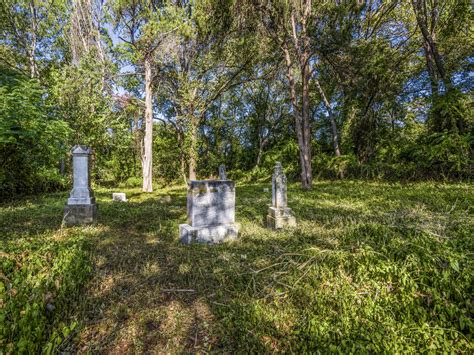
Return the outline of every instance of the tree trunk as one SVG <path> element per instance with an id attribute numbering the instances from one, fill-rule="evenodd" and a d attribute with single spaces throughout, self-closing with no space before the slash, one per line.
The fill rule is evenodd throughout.
<path id="1" fill-rule="evenodd" d="M 412 6 L 414 11 L 418 26 L 421 32 L 423 39 L 423 44 L 427 65 L 428 72 L 432 83 L 432 90 L 437 89 L 438 87 L 438 81 L 441 80 L 447 92 L 452 86 L 451 79 L 446 74 L 443 59 L 437 47 L 436 40 L 436 31 L 435 33 L 436 24 L 439 20 L 439 12 L 438 3 L 436 0 L 431 6 L 433 7 L 431 12 L 428 12 L 427 7 L 426 0 L 412 0 Z"/>
<path id="2" fill-rule="evenodd" d="M 175 108 L 176 112 L 176 124 L 175 126 L 178 144 L 179 153 L 180 167 L 180 174 L 183 181 L 186 186 L 187 183 L 186 163 L 185 130 L 185 123 L 184 125 L 185 120 L 183 114 L 183 112 L 178 104 Z"/>
<path id="3" fill-rule="evenodd" d="M 145 129 L 144 144 L 142 160 L 143 184 L 143 192 L 153 192 L 152 181 L 152 156 L 153 134 L 153 122 L 152 99 L 152 67 L 151 58 L 146 57 L 144 62 L 145 72 Z"/>
<path id="4" fill-rule="evenodd" d="M 431 91 L 431 102 L 433 108 L 437 105 L 440 96 L 439 93 L 439 77 L 436 70 L 433 56 L 429 45 L 427 41 L 424 41 L 423 44 L 427 70 L 430 81 Z M 434 126 L 438 126 L 441 121 L 442 121 L 440 112 L 436 110 L 431 110 L 431 121 L 435 123 Z"/>
<path id="5" fill-rule="evenodd" d="M 312 186 L 312 172 L 311 139 L 310 111 L 309 100 L 309 93 L 310 95 L 309 85 L 310 73 L 308 65 L 308 59 L 307 55 L 303 55 L 301 63 L 302 87 L 302 117 L 303 125 L 304 153 L 305 170 L 306 174 L 304 178 L 303 188 L 310 189 Z"/>
<path id="6" fill-rule="evenodd" d="M 182 177 L 185 184 L 187 183 L 186 172 L 185 150 L 184 141 L 184 133 L 181 128 L 178 128 L 177 132 L 178 144 L 180 151 L 179 155 L 180 159 L 180 169 L 181 177 Z"/>
<path id="7" fill-rule="evenodd" d="M 101 79 L 102 87 L 102 91 L 104 91 L 106 86 L 106 59 L 105 55 L 104 50 L 101 43 L 101 36 L 100 19 L 99 19 L 97 24 L 96 33 L 97 38 L 96 40 L 96 44 L 100 60 L 101 60 L 101 69 L 102 75 Z"/>
<path id="8" fill-rule="evenodd" d="M 268 139 L 262 139 L 262 137 L 259 137 L 259 148 L 257 156 L 256 161 L 255 167 L 259 167 L 263 154 L 263 150 L 266 144 L 267 140 Z"/>
<path id="9" fill-rule="evenodd" d="M 29 56 L 30 74 L 31 78 L 35 78 L 37 75 L 36 61 L 35 58 L 37 42 L 37 18 L 36 9 L 33 1 L 30 1 L 30 10 L 32 18 L 32 31 L 31 46 L 29 50 Z"/>
<path id="10" fill-rule="evenodd" d="M 311 75 L 310 66 L 310 40 L 307 30 L 307 22 L 311 12 L 311 0 L 301 1 L 302 9 L 299 25 L 296 18 L 298 11 L 294 10 L 291 13 L 291 17 L 292 39 L 295 52 L 298 59 L 302 85 L 301 94 L 301 104 L 302 106 L 300 111 L 296 109 L 298 103 L 296 93 L 296 87 L 293 72 L 293 65 L 286 40 L 283 44 L 283 48 L 287 65 L 287 75 L 290 85 L 290 91 L 292 98 L 293 109 L 298 112 L 296 122 L 296 129 L 300 131 L 300 135 L 297 132 L 300 154 L 302 188 L 311 189 L 312 185 L 312 173 L 311 140 L 312 142 L 310 119 L 309 83 Z"/>
<path id="11" fill-rule="evenodd" d="M 191 115 L 190 123 L 191 123 L 190 139 L 189 162 L 189 180 L 196 180 L 197 155 L 197 151 L 198 129 L 198 119 L 193 115 Z"/>
<path id="12" fill-rule="evenodd" d="M 65 176 L 65 159 L 63 158 L 61 158 L 59 164 L 59 171 L 61 176 Z"/>
<path id="13" fill-rule="evenodd" d="M 310 142 L 310 138 L 309 119 L 309 110 L 305 112 L 306 117 L 303 117 L 302 114 L 298 108 L 298 103 L 296 89 L 296 85 L 293 73 L 293 65 L 287 44 L 286 42 L 281 46 L 285 56 L 287 71 L 287 76 L 289 83 L 290 94 L 295 121 L 295 128 L 298 142 L 299 150 L 301 173 L 301 181 L 302 187 L 307 189 L 311 188 L 312 182 L 311 159 L 311 150 L 307 143 Z M 303 106 L 307 105 L 309 109 L 309 85 L 307 91 L 308 96 L 305 97 L 306 102 L 303 102 Z"/>
<path id="14" fill-rule="evenodd" d="M 425 0 L 412 0 L 412 6 L 416 19 L 418 27 L 422 35 L 423 43 L 423 48 L 425 56 L 427 70 L 429 75 L 431 87 L 431 101 L 433 110 L 431 112 L 431 125 L 433 130 L 441 132 L 446 129 L 458 129 L 463 126 L 462 120 L 457 119 L 454 125 L 451 120 L 452 116 L 451 112 L 444 112 L 437 107 L 440 99 L 446 94 L 453 90 L 453 83 L 450 77 L 446 72 L 443 58 L 438 48 L 436 41 L 436 26 L 439 21 L 439 13 L 442 7 L 438 1 L 434 1 L 429 3 Z M 440 82 L 444 89 L 444 94 L 440 92 Z M 429 4 L 432 8 L 429 12 Z"/>
<path id="15" fill-rule="evenodd" d="M 439 92 L 439 90 L 438 77 L 434 67 L 434 60 L 433 58 L 427 42 L 424 42 L 423 45 L 424 50 L 427 69 L 430 80 L 432 95 L 433 97 L 437 97 Z"/>
<path id="16" fill-rule="evenodd" d="M 329 119 L 331 124 L 333 145 L 336 157 L 340 157 L 341 155 L 339 144 L 339 140 L 337 127 L 331 106 L 318 80 L 316 78 L 315 80 L 315 84 L 322 99 L 328 113 Z"/>
<path id="17" fill-rule="evenodd" d="M 140 162 L 144 161 L 143 160 L 143 156 L 144 152 L 143 147 L 143 131 L 140 127 L 139 129 L 140 117 L 140 111 L 138 110 L 134 112 L 133 117 L 133 121 L 131 129 L 133 136 L 134 148 L 135 152 L 134 157 L 134 174 L 138 173 L 137 172 L 137 161 L 136 157 L 140 156 Z"/>
<path id="18" fill-rule="evenodd" d="M 435 33 L 429 33 L 425 26 L 422 22 L 418 22 L 423 36 L 424 42 L 424 46 L 425 54 L 430 57 L 430 64 L 432 68 L 431 71 L 436 71 L 438 75 L 437 75 L 442 81 L 446 88 L 450 88 L 450 79 L 447 80 L 446 73 L 444 68 L 444 64 L 441 56 L 437 48 L 435 40 Z"/>

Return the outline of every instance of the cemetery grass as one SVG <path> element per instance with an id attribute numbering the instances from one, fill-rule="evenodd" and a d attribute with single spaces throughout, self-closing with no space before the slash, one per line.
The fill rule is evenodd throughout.
<path id="1" fill-rule="evenodd" d="M 272 193 L 262 191 L 267 185 L 238 185 L 236 209 L 241 231 L 240 240 L 220 245 L 181 245 L 178 240 L 178 224 L 186 221 L 185 189 L 179 187 L 160 189 L 151 194 L 141 193 L 139 189 L 95 189 L 99 207 L 98 221 L 94 226 L 65 228 L 61 225 L 66 193 L 51 194 L 19 200 L 0 205 L 1 259 L 0 352 L 76 351 L 81 353 L 210 352 L 304 352 L 312 351 L 371 352 L 416 352 L 420 351 L 473 352 L 473 217 L 474 193 L 472 185 L 427 183 L 399 184 L 354 181 L 316 182 L 312 191 L 303 191 L 296 185 L 289 186 L 289 203 L 297 218 L 298 228 L 282 231 L 270 231 L 263 226 Z M 118 190 L 127 192 L 128 203 L 111 202 L 111 193 Z"/>

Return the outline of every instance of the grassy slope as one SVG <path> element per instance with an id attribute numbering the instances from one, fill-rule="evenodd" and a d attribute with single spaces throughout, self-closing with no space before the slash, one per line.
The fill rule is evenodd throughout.
<path id="1" fill-rule="evenodd" d="M 408 351 L 434 349 L 473 351 L 472 334 L 474 327 L 469 312 L 472 308 L 473 282 L 473 189 L 471 185 L 449 185 L 425 183 L 405 185 L 359 182 L 318 182 L 310 193 L 293 186 L 289 190 L 289 203 L 297 216 L 298 228 L 283 232 L 273 232 L 264 228 L 263 221 L 271 195 L 263 190 L 263 185 L 241 186 L 237 188 L 237 220 L 242 224 L 240 240 L 218 246 L 180 245 L 177 239 L 178 224 L 185 221 L 185 191 L 181 189 L 162 190 L 152 194 L 143 194 L 137 189 L 126 190 L 129 203 L 111 203 L 111 190 L 97 190 L 100 216 L 96 226 L 61 229 L 61 209 L 66 197 L 60 194 L 16 202 L 12 205 L 0 207 L 0 228 L 4 250 L 2 260 L 16 260 L 17 266 L 4 269 L 5 279 L 12 278 L 30 254 L 46 262 L 44 266 L 32 269 L 32 274 L 47 274 L 43 292 L 56 304 L 55 314 L 46 318 L 58 330 L 75 319 L 82 325 L 60 345 L 63 350 L 129 352 L 160 351 L 305 351 L 317 349 Z M 70 262 L 58 270 L 54 260 L 64 259 L 64 253 L 82 262 Z M 76 297 L 60 297 L 65 288 L 55 280 L 73 278 L 65 292 Z M 7 303 L 15 299 L 5 280 Z M 87 275 L 91 275 L 86 287 L 79 287 Z M 87 260 L 93 264 L 93 271 L 89 272 Z M 35 288 L 24 288 L 24 294 Z M 61 245 L 66 252 L 58 252 Z"/>

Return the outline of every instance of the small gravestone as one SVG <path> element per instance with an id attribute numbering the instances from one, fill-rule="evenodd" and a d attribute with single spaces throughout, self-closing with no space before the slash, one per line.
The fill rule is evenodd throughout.
<path id="1" fill-rule="evenodd" d="M 188 224 L 183 224 L 179 225 L 180 238 L 182 243 L 189 244 L 193 242 L 208 243 L 210 244 L 222 242 L 231 239 L 235 239 L 238 235 L 239 227 L 235 222 L 235 182 L 228 180 L 199 180 L 188 182 L 187 207 Z"/>
<path id="2" fill-rule="evenodd" d="M 281 163 L 277 161 L 272 179 L 272 206 L 269 208 L 267 218 L 267 226 L 273 229 L 281 229 L 287 227 L 291 227 L 296 225 L 296 220 L 291 209 L 287 205 L 287 180 L 282 168 Z"/>
<path id="3" fill-rule="evenodd" d="M 94 223 L 97 213 L 97 207 L 90 184 L 89 159 L 91 152 L 90 148 L 81 145 L 77 145 L 72 148 L 73 162 L 73 188 L 70 193 L 64 212 L 64 221 L 66 225 L 73 225 Z"/>
<path id="4" fill-rule="evenodd" d="M 219 179 L 222 180 L 227 180 L 225 168 L 225 165 L 221 164 L 219 167 Z"/>
<path id="5" fill-rule="evenodd" d="M 263 188 L 263 192 L 269 192 L 269 188 Z"/>
<path id="6" fill-rule="evenodd" d="M 113 193 L 112 196 L 112 200 L 115 201 L 121 202 L 125 202 L 127 201 L 125 193 Z"/>

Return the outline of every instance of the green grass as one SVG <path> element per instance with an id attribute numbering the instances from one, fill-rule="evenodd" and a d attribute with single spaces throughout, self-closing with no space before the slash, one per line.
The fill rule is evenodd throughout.
<path id="1" fill-rule="evenodd" d="M 3 267 L 0 284 L 2 297 L 0 312 L 1 349 L 38 351 L 56 348 L 61 351 L 100 352 L 306 352 L 310 351 L 373 352 L 473 352 L 473 222 L 474 188 L 467 184 L 394 184 L 346 181 L 342 182 L 316 182 L 313 191 L 306 192 L 294 185 L 289 188 L 289 204 L 297 216 L 298 228 L 275 232 L 264 228 L 263 221 L 272 196 L 259 185 L 237 186 L 237 220 L 241 225 L 240 240 L 220 245 L 181 245 L 178 240 L 178 224 L 186 221 L 185 190 L 176 187 L 146 195 L 137 189 L 126 189 L 128 203 L 111 203 L 111 189 L 98 189 L 99 216 L 97 224 L 89 227 L 61 228 L 62 210 L 67 194 L 53 194 L 0 205 L 1 259 Z M 47 311 L 46 304 L 54 304 L 55 310 Z"/>

